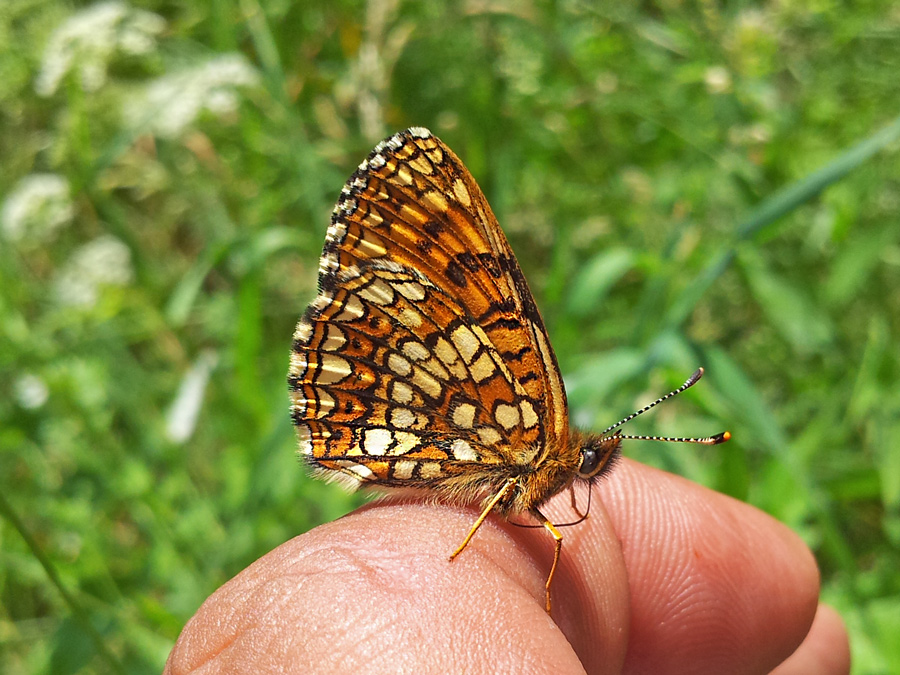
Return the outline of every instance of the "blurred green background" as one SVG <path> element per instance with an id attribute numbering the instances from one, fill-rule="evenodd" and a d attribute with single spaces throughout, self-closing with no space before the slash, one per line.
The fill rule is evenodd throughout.
<path id="1" fill-rule="evenodd" d="M 893 0 L 609 3 L 491 0 L 453 3 L 223 0 L 87 4 L 72 1 L 6 0 L 0 6 L 0 659 L 5 673 L 158 672 L 183 624 L 212 591 L 255 559 L 289 538 L 352 509 L 360 500 L 306 476 L 295 460 L 285 381 L 292 325 L 314 294 L 317 260 L 331 208 L 346 178 L 379 139 L 409 125 L 427 125 L 461 156 L 481 185 L 512 242 L 542 310 L 567 381 L 574 422 L 597 430 L 679 383 L 699 364 L 708 368 L 701 385 L 630 426 L 633 433 L 707 434 L 730 428 L 735 440 L 715 448 L 631 443 L 625 453 L 755 504 L 797 530 L 815 551 L 823 573 L 823 597 L 841 611 L 851 631 L 856 674 L 900 670 L 900 196 L 900 9 Z"/>

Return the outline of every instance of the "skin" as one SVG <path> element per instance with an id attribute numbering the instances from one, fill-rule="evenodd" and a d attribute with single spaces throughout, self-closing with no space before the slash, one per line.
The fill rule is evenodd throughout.
<path id="1" fill-rule="evenodd" d="M 214 593 L 187 624 L 169 658 L 165 674 L 266 672 L 435 673 L 758 673 L 835 675 L 849 673 L 849 639 L 836 612 L 818 604 L 819 576 L 812 554 L 794 533 L 759 510 L 672 475 L 624 459 L 609 478 L 596 486 L 589 520 L 563 530 L 562 560 L 553 584 L 553 617 L 544 612 L 544 585 L 554 545 L 546 530 L 518 528 L 492 516 L 453 564 L 447 560 L 478 515 L 475 509 L 407 501 L 379 502 L 287 542 L 253 564 Z M 562 524 L 573 518 L 565 492 L 541 508 L 552 521 Z M 583 487 L 578 493 L 580 505 L 587 496 Z"/>

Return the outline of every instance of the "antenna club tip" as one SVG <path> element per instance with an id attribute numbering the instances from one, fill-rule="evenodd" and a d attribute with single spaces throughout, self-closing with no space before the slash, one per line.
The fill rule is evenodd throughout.
<path id="1" fill-rule="evenodd" d="M 731 431 L 725 431 L 713 437 L 715 441 L 715 444 L 720 444 L 729 441 L 732 437 Z"/>

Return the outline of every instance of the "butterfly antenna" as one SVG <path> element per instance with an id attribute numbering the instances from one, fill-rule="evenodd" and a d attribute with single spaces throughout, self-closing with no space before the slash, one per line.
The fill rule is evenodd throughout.
<path id="1" fill-rule="evenodd" d="M 679 394 L 688 389 L 698 382 L 704 374 L 704 370 L 701 366 L 681 386 L 612 425 L 602 432 L 603 436 L 651 409 L 664 401 Z M 731 438 L 730 431 L 725 431 L 710 437 L 696 438 L 636 435 L 618 435 L 620 439 L 635 440 L 648 440 L 674 442 L 695 443 L 707 445 L 714 445 L 726 442 Z"/>

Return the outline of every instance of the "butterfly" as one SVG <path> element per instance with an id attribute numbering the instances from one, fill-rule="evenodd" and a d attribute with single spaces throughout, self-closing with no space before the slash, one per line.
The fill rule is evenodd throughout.
<path id="1" fill-rule="evenodd" d="M 560 559 L 563 538 L 558 529 L 540 510 L 545 501 L 581 481 L 593 482 L 612 471 L 625 438 L 718 444 L 729 439 L 728 431 L 708 438 L 670 438 L 622 435 L 619 426 L 693 384 L 703 375 L 701 368 L 681 387 L 596 435 L 570 428 L 564 383 L 543 322 L 515 256 L 480 188 L 458 157 L 426 128 L 412 127 L 380 142 L 347 181 L 334 208 L 319 265 L 318 293 L 297 324 L 293 340 L 288 381 L 299 452 L 316 475 L 355 487 L 416 489 L 442 502 L 479 505 L 482 512 L 449 560 L 461 554 L 491 512 L 503 517 L 532 516 L 555 540 L 554 557 L 545 588 L 546 611 L 550 612 L 550 587 Z"/>

